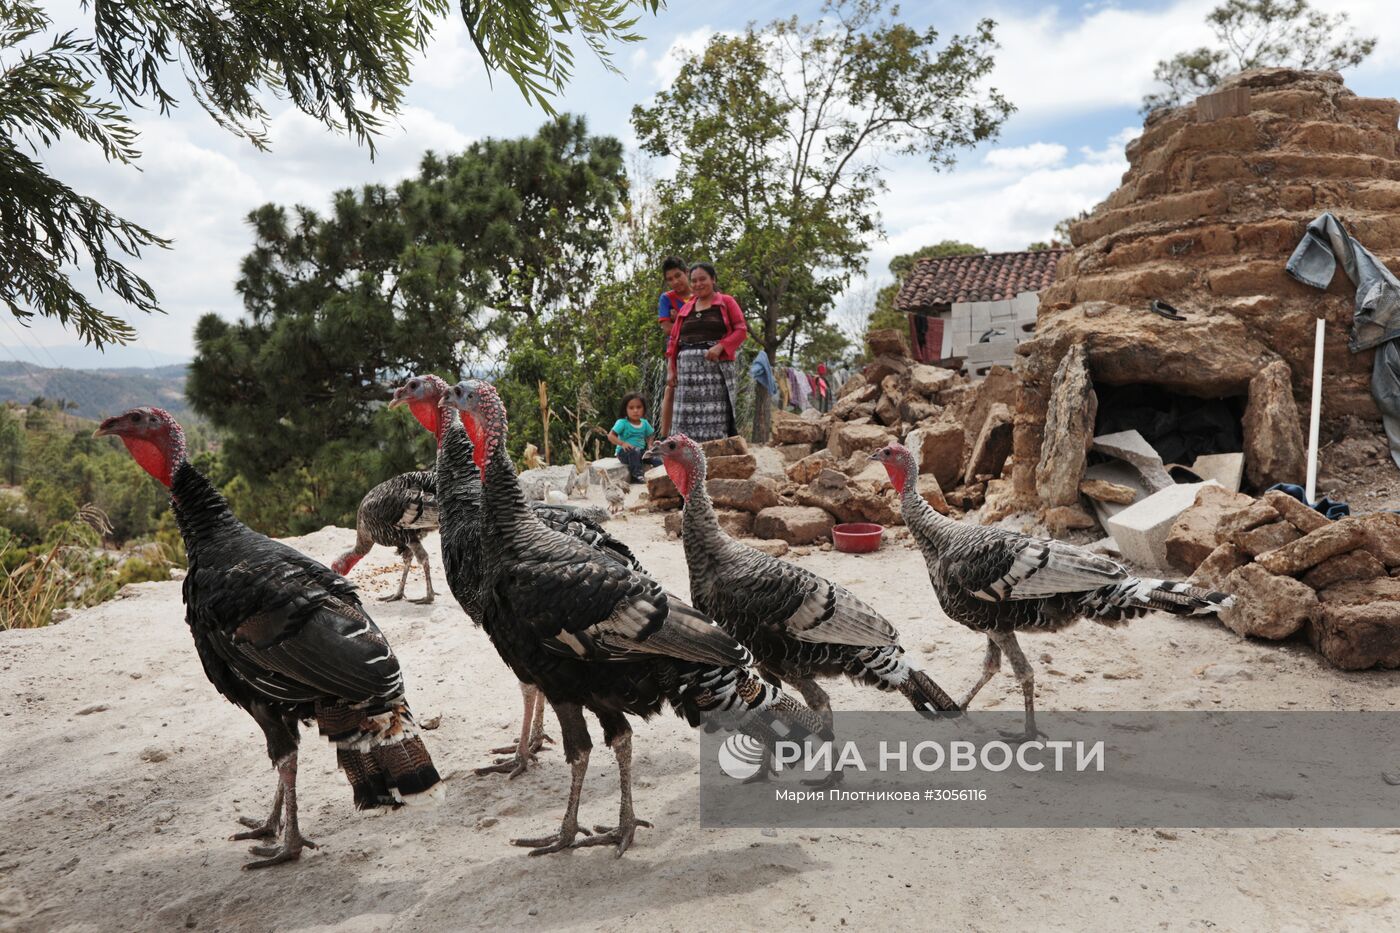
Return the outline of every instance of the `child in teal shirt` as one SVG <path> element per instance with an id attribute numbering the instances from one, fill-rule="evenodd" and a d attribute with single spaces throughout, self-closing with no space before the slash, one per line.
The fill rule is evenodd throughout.
<path id="1" fill-rule="evenodd" d="M 655 432 L 645 417 L 646 411 L 645 400 L 641 394 L 631 393 L 622 400 L 622 416 L 615 422 L 608 434 L 609 440 L 615 444 L 616 455 L 628 468 L 631 481 L 636 484 L 644 481 L 643 465 L 656 465 L 656 460 L 645 456 L 646 449 Z"/>

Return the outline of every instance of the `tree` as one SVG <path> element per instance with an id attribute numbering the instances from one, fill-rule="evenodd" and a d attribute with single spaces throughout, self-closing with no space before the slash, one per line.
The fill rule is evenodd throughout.
<path id="1" fill-rule="evenodd" d="M 399 111 L 414 57 L 425 48 L 436 23 L 450 10 L 450 0 L 348 0 L 334 4 L 262 3 L 239 0 L 213 5 L 201 0 L 141 0 L 91 3 L 93 34 L 51 34 L 52 21 L 33 0 L 0 0 L 0 213 L 0 301 L 22 322 L 36 315 L 55 318 L 94 346 L 129 342 L 135 331 L 122 317 L 96 306 L 70 277 L 73 266 L 88 265 L 98 287 L 139 313 L 160 310 L 153 288 L 126 264 L 148 247 L 167 248 L 171 243 L 52 176 L 35 155 L 68 137 L 97 147 L 107 160 L 133 165 L 140 155 L 128 108 L 151 106 L 167 114 L 179 103 L 170 83 L 176 73 L 194 99 L 216 122 L 262 148 L 268 148 L 266 99 L 282 98 L 333 130 L 348 132 L 373 152 L 375 136 Z M 506 72 L 530 100 L 545 107 L 572 75 L 573 55 L 566 38 L 574 32 L 610 67 L 608 42 L 637 40 L 629 0 L 553 0 L 543 8 L 531 0 L 461 0 L 461 14 L 488 67 Z M 635 5 L 656 12 L 661 0 L 635 0 Z M 99 79 L 111 88 L 106 95 L 96 90 Z"/>
<path id="2" fill-rule="evenodd" d="M 905 316 L 894 308 L 894 301 L 905 279 L 919 261 L 928 258 L 939 258 L 964 255 L 979 255 L 987 252 L 983 248 L 959 241 L 943 240 L 938 243 L 926 246 L 912 252 L 895 256 L 890 262 L 888 268 L 895 281 L 880 289 L 876 295 L 874 307 L 869 314 L 866 331 L 885 329 L 902 329 L 906 327 Z"/>
<path id="3" fill-rule="evenodd" d="M 1330 15 L 1314 9 L 1307 0 L 1227 0 L 1207 14 L 1206 21 L 1215 35 L 1217 46 L 1202 46 L 1157 63 L 1153 78 L 1167 87 L 1144 97 L 1142 112 L 1147 113 L 1162 107 L 1178 105 L 1214 89 L 1229 75 L 1251 68 L 1278 66 L 1322 70 L 1340 70 L 1358 65 L 1374 50 L 1377 40 L 1373 37 L 1357 37 L 1347 25 L 1349 17 L 1344 11 Z"/>
<path id="4" fill-rule="evenodd" d="M 407 372 L 435 372 L 455 381 L 466 366 L 486 362 L 490 347 L 520 322 L 547 322 L 552 308 L 580 308 L 604 263 L 612 217 L 627 188 L 620 143 L 612 137 L 591 137 L 580 118 L 559 117 L 528 138 L 477 142 L 456 156 L 425 155 L 418 174 L 391 189 L 378 184 L 336 194 L 331 212 L 266 205 L 249 215 L 255 239 L 237 284 L 248 316 L 234 324 L 210 314 L 199 321 L 186 393 L 194 409 L 227 435 L 221 458 L 229 480 L 240 475 L 253 492 L 279 496 L 296 513 L 283 517 L 297 531 L 331 522 L 352 521 L 360 495 L 378 481 L 431 460 L 431 441 L 408 419 L 383 407 L 393 383 Z"/>
<path id="5" fill-rule="evenodd" d="M 883 0 L 839 0 L 827 4 L 821 21 L 778 20 L 761 29 L 751 24 L 741 35 L 715 35 L 702 52 L 687 58 L 672 86 L 633 111 L 633 122 L 645 151 L 679 161 L 675 179 L 660 185 L 664 228 L 673 232 L 672 249 L 684 256 L 713 258 L 720 267 L 720 288 L 737 293 L 748 314 L 751 332 L 772 359 L 793 333 L 824 320 L 833 299 L 864 266 L 867 243 L 881 231 L 873 200 L 883 186 L 877 162 L 890 153 L 924 155 L 935 169 L 952 165 L 959 149 L 994 137 L 1012 107 L 997 91 L 983 88 L 992 66 L 993 22 L 983 19 L 970 35 L 953 35 L 943 44 L 936 29 L 919 31 L 897 21 L 898 7 L 885 10 Z"/>
<path id="6" fill-rule="evenodd" d="M 8 404 L 0 408 L 0 471 L 3 471 L 4 481 L 11 485 L 16 485 L 20 482 L 25 452 L 25 435 L 23 422 Z"/>

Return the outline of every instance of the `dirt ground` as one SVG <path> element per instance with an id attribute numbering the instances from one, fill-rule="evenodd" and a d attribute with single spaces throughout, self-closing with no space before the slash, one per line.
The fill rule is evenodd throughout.
<path id="1" fill-rule="evenodd" d="M 352 574 L 403 663 L 419 720 L 442 719 L 426 739 L 448 787 L 444 805 L 377 815 L 357 814 L 329 747 L 312 735 L 304 742 L 299 781 L 303 832 L 322 846 L 294 865 L 243 873 L 247 844 L 226 841 L 238 815 L 264 816 L 274 784 L 260 735 L 249 716 L 218 697 L 203 675 L 183 620 L 179 583 L 141 584 L 134 593 L 43 630 L 0 633 L 0 930 L 451 930 L 476 927 L 621 930 L 907 928 L 990 930 L 1370 929 L 1400 926 L 1400 831 L 1244 830 L 701 830 L 697 818 L 697 737 L 673 716 L 638 724 L 635 743 L 636 809 L 655 824 L 620 861 L 604 848 L 531 859 L 507 840 L 554 830 L 561 812 L 568 772 L 557 749 L 518 781 L 472 775 L 490 746 L 510 741 L 519 710 L 519 690 L 487 641 L 454 604 L 435 564 L 440 597 L 435 606 L 374 602 L 397 581 L 393 554 L 377 548 Z M 1113 632 L 1090 624 L 1024 641 L 1038 663 L 1038 704 L 1045 709 L 1387 709 L 1400 702 L 1400 673 L 1339 673 L 1302 645 L 1245 642 L 1215 623 L 1153 616 Z M 976 677 L 984 641 L 940 615 L 918 554 L 900 540 L 859 558 L 816 550 L 799 561 L 861 593 L 896 622 L 906 647 L 955 696 Z M 680 543 L 665 537 L 658 516 L 634 515 L 611 525 L 665 584 L 683 594 L 687 588 Z M 581 811 L 584 823 L 612 822 L 616 803 L 616 767 L 607 753 L 593 755 Z M 839 683 L 829 687 L 837 709 L 903 709 L 902 700 Z M 291 543 L 326 562 L 352 542 L 354 532 L 331 527 Z M 1003 672 L 980 696 L 977 706 L 1019 709 L 1015 680 Z M 423 591 L 416 570 L 408 595 Z"/>

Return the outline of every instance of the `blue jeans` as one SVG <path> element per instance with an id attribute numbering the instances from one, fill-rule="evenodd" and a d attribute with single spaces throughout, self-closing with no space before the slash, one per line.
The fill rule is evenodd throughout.
<path id="1" fill-rule="evenodd" d="M 635 483 L 644 480 L 644 466 L 655 466 L 659 462 L 654 458 L 644 457 L 644 450 L 635 447 L 631 449 L 623 448 L 617 452 L 618 458 L 628 469 L 631 478 Z"/>

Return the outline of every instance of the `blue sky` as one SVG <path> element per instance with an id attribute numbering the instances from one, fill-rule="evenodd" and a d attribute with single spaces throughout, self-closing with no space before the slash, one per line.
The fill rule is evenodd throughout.
<path id="1" fill-rule="evenodd" d="M 880 208 L 886 237 L 870 241 L 869 273 L 838 302 L 837 322 L 853 328 L 874 288 L 888 279 L 885 266 L 892 255 L 946 238 L 963 239 L 991 249 L 1018 249 L 1049 235 L 1055 221 L 1098 202 L 1115 188 L 1126 166 L 1122 149 L 1141 124 L 1136 111 L 1156 61 L 1209 38 L 1202 19 L 1217 0 L 1100 3 L 948 2 L 905 4 L 901 18 L 917 26 L 935 25 L 945 34 L 967 30 L 982 15 L 997 20 L 1000 51 L 992 83 L 1018 107 L 997 141 L 963 153 L 954 169 L 936 173 L 918 159 L 887 159 Z M 526 105 L 508 78 L 488 79 L 458 19 L 446 20 L 418 67 L 399 125 L 388 132 L 374 163 L 366 151 L 280 102 L 271 102 L 273 150 L 264 154 L 219 128 L 189 100 L 170 118 L 141 112 L 142 171 L 104 164 L 96 150 L 66 143 L 44 155 L 62 179 L 175 242 L 172 250 L 152 252 L 133 265 L 154 284 L 168 314 L 134 319 L 140 334 L 136 347 L 109 355 L 109 365 L 152 365 L 190 356 L 193 324 L 206 310 L 236 318 L 242 311 L 233 283 L 250 239 L 243 219 L 250 209 L 269 201 L 324 207 L 335 189 L 410 175 L 424 149 L 451 150 L 481 137 L 529 134 L 544 120 L 543 113 Z M 622 74 L 611 74 L 581 51 L 578 72 L 558 107 L 587 116 L 592 132 L 615 134 L 631 147 L 630 110 L 670 82 L 679 50 L 700 48 L 710 34 L 782 16 L 817 17 L 820 3 L 718 0 L 697 5 L 673 0 L 668 10 L 639 24 L 647 41 L 617 49 L 614 59 Z M 1322 10 L 1343 10 L 1381 41 L 1374 57 L 1347 77 L 1349 87 L 1366 96 L 1400 96 L 1400 34 L 1386 0 L 1313 0 Z M 80 342 L 47 321 L 23 329 L 6 315 L 0 327 L 0 347 L 13 347 L 14 356 L 42 365 L 93 360 L 75 352 Z M 54 6 L 57 25 L 83 27 L 88 19 L 75 2 Z"/>

